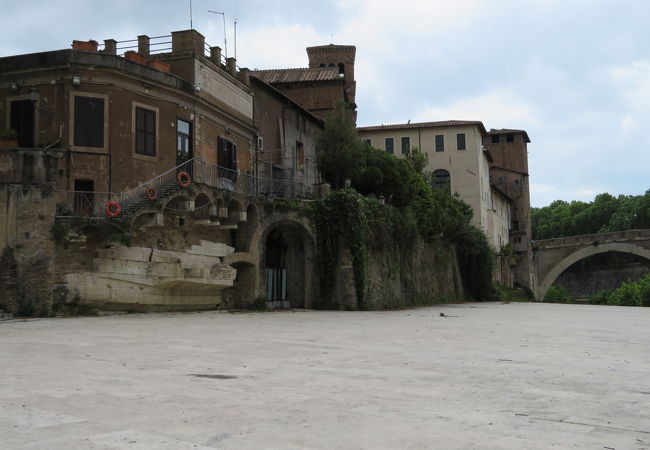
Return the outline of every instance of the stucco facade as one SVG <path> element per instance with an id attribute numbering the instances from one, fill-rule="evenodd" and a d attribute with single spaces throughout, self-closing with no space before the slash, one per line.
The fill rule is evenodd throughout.
<path id="1" fill-rule="evenodd" d="M 490 155 L 484 149 L 482 145 L 485 128 L 481 122 L 467 121 L 446 121 L 440 122 L 372 126 L 357 128 L 360 138 L 375 148 L 391 153 L 400 158 L 405 158 L 407 149 L 416 147 L 427 154 L 428 160 L 427 170 L 433 172 L 443 170 L 448 172 L 451 192 L 470 205 L 474 213 L 471 223 L 489 234 L 489 213 L 492 208 L 492 197 L 489 178 Z M 393 145 L 392 153 L 390 147 L 391 138 Z"/>

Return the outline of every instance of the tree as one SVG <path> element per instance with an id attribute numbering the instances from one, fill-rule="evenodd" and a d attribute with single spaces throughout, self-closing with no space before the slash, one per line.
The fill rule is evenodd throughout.
<path id="1" fill-rule="evenodd" d="M 363 152 L 365 146 L 358 136 L 348 112 L 344 107 L 340 106 L 335 113 L 325 120 L 324 130 L 320 134 L 316 141 L 317 161 L 319 169 L 324 180 L 330 183 L 335 190 L 345 187 L 345 180 L 358 177 L 361 172 L 364 159 Z"/>

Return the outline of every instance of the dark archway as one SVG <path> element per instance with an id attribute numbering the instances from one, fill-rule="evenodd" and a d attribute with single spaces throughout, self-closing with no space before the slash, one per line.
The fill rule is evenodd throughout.
<path id="1" fill-rule="evenodd" d="M 307 265 L 307 247 L 309 239 L 303 227 L 298 223 L 290 221 L 283 221 L 269 229 L 264 240 L 264 259 L 265 293 L 268 306 L 275 308 L 279 307 L 304 308 L 307 302 L 309 279 Z"/>
<path id="2" fill-rule="evenodd" d="M 637 255 L 610 251 L 585 257 L 570 266 L 556 278 L 552 285 L 564 288 L 574 298 L 589 298 L 602 290 L 614 290 L 621 286 L 623 282 L 635 282 L 650 272 L 650 261 Z"/>

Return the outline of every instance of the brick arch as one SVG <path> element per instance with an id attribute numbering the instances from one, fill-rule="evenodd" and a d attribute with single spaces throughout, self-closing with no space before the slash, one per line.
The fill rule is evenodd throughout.
<path id="1" fill-rule="evenodd" d="M 644 258 L 650 261 L 650 250 L 644 248 L 633 244 L 621 243 L 605 243 L 607 244 L 594 245 L 577 250 L 564 258 L 556 264 L 553 267 L 543 278 L 539 285 L 538 292 L 538 298 L 543 299 L 550 287 L 560 275 L 572 265 L 581 260 L 594 255 L 607 252 L 616 252 L 636 255 Z"/>

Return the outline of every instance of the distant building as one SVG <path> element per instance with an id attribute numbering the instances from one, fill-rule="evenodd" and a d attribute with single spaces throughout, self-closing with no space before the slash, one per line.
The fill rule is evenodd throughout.
<path id="1" fill-rule="evenodd" d="M 471 223 L 484 231 L 489 236 L 494 235 L 489 232 L 492 206 L 492 197 L 489 174 L 490 154 L 482 147 L 483 137 L 487 133 L 481 121 L 442 121 L 434 122 L 371 126 L 357 128 L 360 138 L 373 147 L 402 158 L 415 146 L 428 155 L 428 170 L 434 174 L 437 184 L 442 188 L 448 188 L 452 194 L 458 194 L 459 198 L 469 204 L 475 212 Z M 495 246 L 499 243 L 490 242 Z"/>
<path id="2" fill-rule="evenodd" d="M 526 130 L 506 129 L 491 129 L 483 139 L 483 144 L 489 151 L 493 158 L 490 167 L 490 177 L 492 183 L 512 199 L 512 214 L 510 236 L 510 241 L 518 256 L 518 261 L 515 270 L 515 281 L 520 285 L 531 289 L 535 286 L 534 273 L 532 264 L 531 231 L 531 218 L 528 161 L 527 144 L 531 142 Z"/>
<path id="3" fill-rule="evenodd" d="M 356 52 L 356 46 L 329 44 L 331 45 L 308 47 L 309 68 L 299 68 L 264 70 L 255 70 L 250 73 L 281 91 L 293 100 L 318 117 L 324 118 L 335 110 L 338 104 L 342 104 L 354 112 L 354 118 L 356 123 L 356 84 L 354 76 L 354 68 Z"/>

